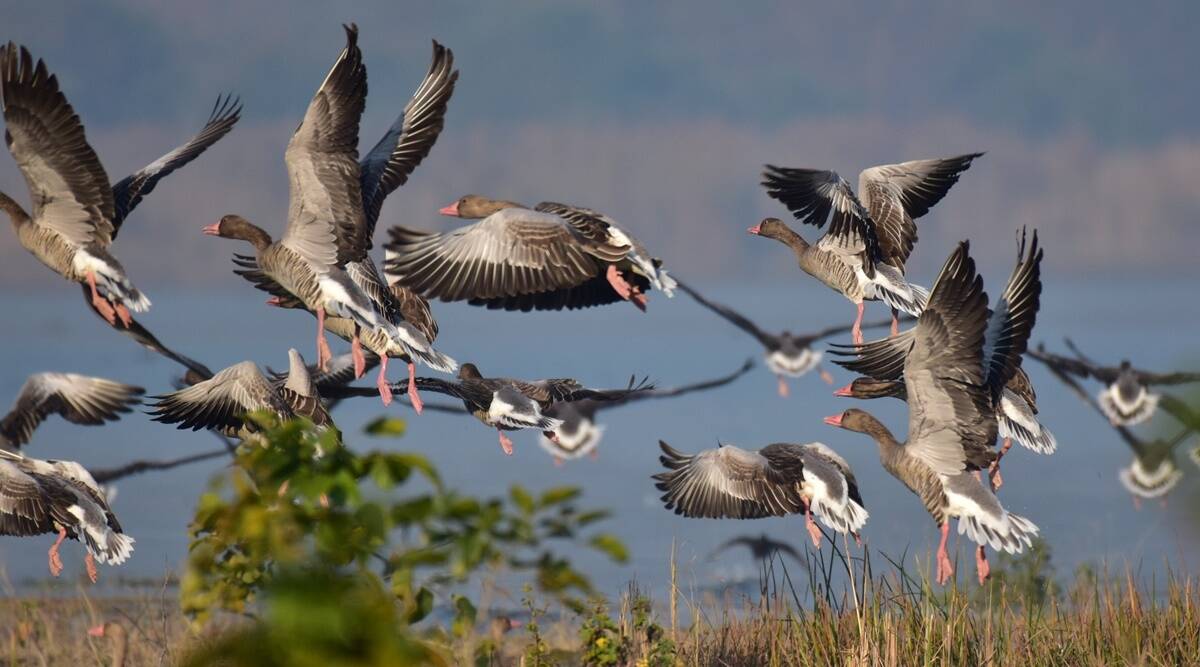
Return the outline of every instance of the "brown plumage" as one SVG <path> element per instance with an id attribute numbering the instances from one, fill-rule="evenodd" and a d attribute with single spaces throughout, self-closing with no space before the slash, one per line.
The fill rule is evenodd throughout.
<path id="1" fill-rule="evenodd" d="M 11 410 L 0 421 L 0 449 L 16 449 L 29 442 L 35 429 L 51 414 L 57 414 L 72 423 L 87 425 L 99 425 L 116 420 L 141 402 L 142 388 L 105 379 L 68 373 L 39 373 L 30 376 L 23 385 Z"/>

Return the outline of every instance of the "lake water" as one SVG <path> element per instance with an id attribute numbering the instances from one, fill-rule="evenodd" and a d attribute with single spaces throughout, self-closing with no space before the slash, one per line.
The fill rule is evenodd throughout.
<path id="1" fill-rule="evenodd" d="M 875 550 L 924 558 L 936 545 L 937 531 L 917 500 L 880 468 L 874 444 L 863 436 L 828 427 L 820 419 L 852 405 L 811 374 L 793 382 L 790 399 L 777 397 L 774 378 L 760 365 L 730 386 L 673 400 L 645 401 L 600 414 L 607 428 L 597 461 L 582 459 L 557 469 L 530 432 L 514 434 L 515 456 L 503 456 L 494 433 L 469 417 L 428 412 L 419 418 L 398 402 L 391 411 L 409 420 L 409 434 L 401 440 L 374 440 L 354 434 L 385 409 L 375 400 L 345 402 L 333 413 L 353 448 L 392 447 L 421 451 L 436 463 L 448 484 L 476 494 L 503 495 L 514 481 L 535 489 L 565 484 L 582 486 L 584 506 L 609 508 L 615 516 L 602 527 L 626 540 L 633 558 L 618 566 L 588 554 L 579 561 L 605 591 L 614 592 L 632 578 L 662 594 L 673 539 L 686 583 L 703 588 L 754 577 L 756 566 L 747 552 L 729 551 L 712 561 L 707 556 L 718 545 L 735 535 L 767 533 L 800 547 L 806 533 L 799 517 L 742 522 L 684 519 L 662 509 L 649 476 L 658 471 L 658 438 L 692 453 L 722 441 L 746 447 L 819 440 L 837 449 L 855 468 L 871 518 L 863 536 Z M 1115 475 L 1132 455 L 1105 422 L 1032 361 L 1026 364 L 1038 390 L 1043 420 L 1058 435 L 1059 453 L 1046 458 L 1017 447 L 1004 462 L 1003 503 L 1039 524 L 1061 575 L 1086 562 L 1150 574 L 1162 572 L 1167 561 L 1178 571 L 1195 572 L 1198 557 L 1197 471 L 1181 450 L 1178 458 L 1186 476 L 1165 508 L 1152 501 L 1137 512 Z M 529 378 L 573 376 L 594 387 L 622 387 L 631 374 L 648 375 L 664 388 L 728 373 L 749 356 L 760 357 L 756 342 L 682 295 L 670 300 L 654 294 L 647 315 L 625 304 L 578 313 L 518 314 L 493 312 L 457 304 L 436 304 L 442 334 L 437 347 L 460 361 L 475 361 L 485 373 Z M 1048 283 L 1034 339 L 1059 350 L 1062 336 L 1071 335 L 1091 356 L 1109 362 L 1128 355 L 1143 367 L 1167 370 L 1197 357 L 1200 316 L 1192 286 L 1163 281 L 1114 283 L 1061 279 Z M 3 294 L 7 321 L 0 333 L 0 401 L 9 401 L 29 373 L 51 369 L 98 375 L 145 386 L 150 394 L 167 392 L 179 368 L 104 327 L 82 304 L 76 288 L 65 285 L 37 294 Z M 141 320 L 168 344 L 216 369 L 247 359 L 283 369 L 289 345 L 313 359 L 314 323 L 309 315 L 266 308 L 257 292 L 240 288 L 225 292 L 153 291 L 154 309 Z M 114 508 L 138 546 L 121 574 L 155 578 L 179 566 L 187 550 L 187 524 L 196 498 L 223 459 L 121 480 Z M 27 452 L 37 457 L 75 459 L 88 466 L 109 467 L 136 458 L 168 458 L 211 449 L 218 443 L 210 434 L 178 431 L 136 413 L 104 428 L 83 428 L 52 419 L 42 426 Z M 784 287 L 763 285 L 711 288 L 709 296 L 736 305 L 766 328 L 810 330 L 852 317 L 854 307 L 816 283 L 798 277 Z M 13 583 L 47 578 L 45 552 L 52 538 L 0 538 L 0 563 Z M 864 404 L 899 434 L 906 432 L 905 406 L 892 400 Z M 81 546 L 70 542 L 64 554 L 68 577 L 82 572 Z M 827 364 L 840 385 L 851 379 L 847 372 Z M 971 568 L 966 543 L 958 547 L 963 570 Z M 871 303 L 867 317 L 884 317 L 885 308 Z M 116 570 L 102 567 L 102 581 L 115 579 Z"/>

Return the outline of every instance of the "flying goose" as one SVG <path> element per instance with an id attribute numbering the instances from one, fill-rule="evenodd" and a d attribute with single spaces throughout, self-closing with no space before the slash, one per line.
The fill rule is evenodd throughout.
<path id="1" fill-rule="evenodd" d="M 29 442 L 35 429 L 51 414 L 57 414 L 73 424 L 98 425 L 117 420 L 141 402 L 142 388 L 101 378 L 68 373 L 43 372 L 31 375 L 22 386 L 12 408 L 0 421 L 0 449 L 15 451 Z"/>
<path id="2" fill-rule="evenodd" d="M 872 167 L 860 173 L 858 195 L 835 171 L 767 166 L 762 183 L 770 196 L 785 205 L 796 219 L 821 229 L 833 212 L 829 231 L 813 246 L 777 219 L 769 218 L 749 232 L 773 238 L 790 246 L 796 254 L 802 269 L 856 304 L 858 312 L 853 334 L 855 344 L 860 343 L 864 300 L 882 300 L 892 308 L 892 334 L 898 333 L 898 309 L 918 316 L 928 294 L 925 289 L 907 283 L 904 267 L 918 237 L 914 220 L 922 216 L 945 196 L 959 177 L 982 152 L 949 158 L 922 160 Z"/>
<path id="3" fill-rule="evenodd" d="M 548 416 L 548 412 L 557 405 L 584 400 L 619 401 L 633 394 L 653 390 L 653 385 L 644 381 L 635 386 L 632 380 L 627 388 L 615 390 L 598 390 L 586 388 L 574 379 L 560 378 L 528 381 L 516 379 L 484 377 L 474 363 L 465 363 L 459 369 L 457 382 L 421 377 L 414 378 L 420 389 L 460 398 L 466 410 L 484 424 L 497 430 L 501 447 L 508 456 L 512 454 L 513 444 L 503 431 L 534 429 L 551 433 L 561 426 L 562 420 Z M 341 398 L 366 395 L 361 387 L 332 387 L 327 394 L 330 398 Z M 404 390 L 409 381 L 405 380 L 395 384 L 397 389 Z"/>
<path id="4" fill-rule="evenodd" d="M 990 465 L 997 457 L 993 448 L 998 432 L 996 407 L 1004 387 L 1016 371 L 1036 318 L 1040 293 L 1040 253 L 1035 234 L 1027 256 L 1022 242 L 1017 265 L 995 309 L 990 312 L 982 281 L 969 254 L 969 242 L 962 241 L 944 265 L 916 327 L 897 336 L 858 347 L 859 359 L 841 364 L 852 368 L 880 360 L 876 353 L 886 346 L 901 351 L 904 383 L 909 407 L 908 443 L 899 443 L 887 428 L 870 414 L 853 408 L 824 421 L 844 429 L 868 434 L 877 442 L 883 467 L 919 497 L 941 530 L 937 571 L 938 584 L 944 584 L 954 574 L 946 549 L 951 517 L 959 517 L 958 530 L 980 545 L 975 559 L 981 584 L 990 572 L 982 547 L 987 545 L 1013 553 L 1022 552 L 1039 530 L 1027 519 L 1005 511 L 992 489 L 971 473 Z"/>
<path id="5" fill-rule="evenodd" d="M 248 413 L 263 410 L 270 411 L 281 419 L 305 417 L 321 429 L 336 428 L 312 380 L 302 357 L 296 349 L 289 349 L 289 371 L 286 377 L 273 381 L 263 374 L 253 361 L 244 361 L 218 372 L 211 378 L 162 396 L 156 396 L 150 413 L 155 421 L 171 424 L 178 424 L 177 428 L 194 430 L 211 429 L 232 437 L 245 438 L 257 431 L 256 425 L 245 418 Z"/>
<path id="6" fill-rule="evenodd" d="M 1161 394 L 1148 390 L 1151 386 L 1174 385 L 1200 382 L 1200 373 L 1180 372 L 1162 374 L 1134 368 L 1129 360 L 1122 360 L 1117 367 L 1101 366 L 1082 354 L 1068 338 L 1066 343 L 1076 355 L 1074 359 L 1046 352 L 1041 346 L 1029 354 L 1051 369 L 1057 369 L 1081 378 L 1093 378 L 1107 385 L 1097 395 L 1099 406 L 1112 425 L 1131 426 L 1148 421 L 1154 414 L 1159 406 Z"/>
<path id="7" fill-rule="evenodd" d="M 778 377 L 778 395 L 786 398 L 790 392 L 786 377 L 800 377 L 817 368 L 821 377 L 828 385 L 833 383 L 833 377 L 819 366 L 823 356 L 822 351 L 813 349 L 812 344 L 818 340 L 849 331 L 852 325 L 837 325 L 806 334 L 794 334 L 786 330 L 777 334 L 766 332 L 742 314 L 725 305 L 711 301 L 683 282 L 676 281 L 679 288 L 699 303 L 757 339 L 765 349 L 765 364 Z M 888 321 L 879 321 L 861 325 L 865 328 L 887 326 Z"/>
<path id="8" fill-rule="evenodd" d="M 599 400 L 587 399 L 555 404 L 545 411 L 546 416 L 560 420 L 561 424 L 551 431 L 539 435 L 539 445 L 553 457 L 556 466 L 567 460 L 577 459 L 589 454 L 595 457 L 605 429 L 604 425 L 596 423 L 596 415 L 600 410 L 622 406 L 640 399 L 669 398 L 719 387 L 730 383 L 753 368 L 753 362 L 748 359 L 739 369 L 728 375 L 722 377 L 673 388 L 656 389 L 632 393 L 615 400 Z"/>
<path id="9" fill-rule="evenodd" d="M 119 261 L 108 250 L 126 217 L 162 178 L 195 158 L 229 131 L 237 120 L 241 107 L 227 98 L 219 101 L 206 125 L 195 138 L 113 186 L 85 134 L 84 127 L 42 59 L 35 62 L 29 51 L 11 42 L 0 48 L 0 99 L 6 124 L 5 141 L 29 187 L 33 208 L 31 215 L 6 194 L 0 192 L 0 207 L 10 216 L 21 245 L 45 265 L 68 280 L 82 284 L 92 308 L 115 328 L 118 318 L 126 329 L 132 325 L 130 310 L 141 313 L 150 307 L 150 301 L 129 279 Z"/>
<path id="10" fill-rule="evenodd" d="M 103 492 L 87 470 L 77 462 L 35 459 L 0 449 L 0 535 L 27 536 L 56 533 L 58 537 L 48 552 L 49 571 L 57 578 L 64 567 L 57 551 L 66 538 L 82 541 L 86 546 L 85 566 L 90 580 L 95 584 L 98 576 L 96 562 L 114 565 L 122 564 L 132 553 L 135 540 L 124 533 Z"/>
<path id="11" fill-rule="evenodd" d="M 385 272 L 393 279 L 426 297 L 508 310 L 553 310 L 587 308 L 626 300 L 645 311 L 647 290 L 654 288 L 671 297 L 676 283 L 653 255 L 610 217 L 591 209 L 545 201 L 531 208 L 509 201 L 491 199 L 477 195 L 466 195 L 438 211 L 444 215 L 479 221 L 446 233 L 425 232 L 398 226 L 390 228 L 391 242 L 386 245 Z"/>
<path id="12" fill-rule="evenodd" d="M 444 116 L 458 76 L 458 70 L 453 69 L 453 52 L 434 40 L 432 61 L 426 76 L 400 115 L 376 145 L 359 160 L 359 178 L 364 214 L 361 218 L 368 251 L 385 198 L 406 182 L 413 171 L 430 152 L 444 125 Z M 385 406 L 391 403 L 391 395 L 386 376 L 389 356 L 399 358 L 407 363 L 410 381 L 415 377 L 415 366 L 409 352 L 416 351 L 421 362 L 443 372 L 452 372 L 457 367 L 453 360 L 433 350 L 432 345 L 438 334 L 437 324 L 426 301 L 414 292 L 392 280 L 386 284 L 369 255 L 364 254 L 363 258 L 346 263 L 346 272 L 356 285 L 370 298 L 377 310 L 415 345 L 402 345 L 378 330 L 364 333 L 362 342 L 381 362 L 377 385 Z M 254 256 L 236 255 L 235 262 L 239 267 L 235 272 L 273 295 L 268 304 L 289 308 L 304 308 L 304 303 L 294 297 L 261 271 Z M 356 326 L 352 319 L 326 315 L 324 330 L 352 342 Z M 415 411 L 421 413 L 423 405 L 414 383 L 409 381 L 409 396 Z M 355 358 L 355 372 L 360 376 L 365 370 L 365 357 Z"/>
<path id="13" fill-rule="evenodd" d="M 851 533 L 857 539 L 868 518 L 854 475 L 846 460 L 824 444 L 817 442 L 805 444 L 775 443 L 753 452 L 726 444 L 691 456 L 674 449 L 660 439 L 660 463 L 669 470 L 652 476 L 666 508 L 686 517 L 747 519 L 804 513 L 807 530 L 815 547 L 820 547 L 821 532 L 814 521 L 814 516 L 837 533 Z"/>
<path id="14" fill-rule="evenodd" d="M 352 354 L 361 355 L 360 330 L 385 335 L 415 357 L 431 357 L 428 341 L 411 327 L 397 327 L 353 278 L 347 264 L 364 260 L 369 248 L 357 158 L 358 125 L 366 97 L 366 72 L 357 43 L 357 27 L 345 26 L 347 44 L 308 106 L 304 119 L 289 142 L 285 157 L 291 184 L 288 228 L 282 238 L 274 243 L 269 234 L 240 216 L 231 214 L 204 228 L 205 234 L 248 241 L 254 247 L 258 267 L 287 293 L 301 301 L 317 318 L 318 367 L 324 368 L 332 354 L 324 335 L 326 314 L 353 320 Z M 381 390 L 381 398 L 387 403 L 391 398 Z"/>

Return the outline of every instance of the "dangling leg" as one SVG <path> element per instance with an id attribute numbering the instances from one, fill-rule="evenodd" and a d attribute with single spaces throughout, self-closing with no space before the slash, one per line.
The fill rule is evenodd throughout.
<path id="1" fill-rule="evenodd" d="M 362 350 L 362 346 L 360 338 L 360 327 L 356 324 L 351 342 L 351 352 L 355 375 L 355 379 L 359 379 L 364 375 L 366 362 Z"/>
<path id="2" fill-rule="evenodd" d="M 316 310 L 318 325 L 317 343 L 318 361 L 318 368 L 322 371 L 328 371 L 328 363 L 333 356 L 326 339 L 324 326 L 325 318 L 325 309 L 319 306 Z"/>
<path id="3" fill-rule="evenodd" d="M 423 412 L 423 402 L 420 396 L 416 385 L 415 368 L 415 364 L 410 360 L 407 365 L 408 377 L 408 383 L 407 394 L 415 412 L 419 415 Z"/>
<path id="4" fill-rule="evenodd" d="M 976 564 L 979 584 L 982 586 L 990 575 L 990 567 L 986 557 L 985 547 L 979 545 L 976 551 Z"/>
<path id="5" fill-rule="evenodd" d="M 58 533 L 58 537 L 48 552 L 49 570 L 53 577 L 58 577 L 64 568 L 58 552 L 60 546 L 66 537 L 66 527 L 60 527 Z"/>
<path id="6" fill-rule="evenodd" d="M 647 311 L 648 298 L 638 286 L 631 286 L 631 291 L 630 300 L 640 311 L 645 312 Z"/>
<path id="7" fill-rule="evenodd" d="M 593 448 L 589 454 L 589 458 L 594 461 L 599 460 L 599 452 L 598 448 Z M 1165 508 L 1165 499 L 1164 502 L 1163 500 Z"/>
<path id="8" fill-rule="evenodd" d="M 805 516 L 806 528 L 815 548 L 820 548 L 822 534 L 819 528 L 815 522 L 808 502 L 804 500 L 805 510 Z"/>
<path id="9" fill-rule="evenodd" d="M 790 391 L 789 386 L 784 376 L 780 375 L 778 377 L 778 393 L 780 397 L 785 398 L 789 397 Z"/>
<path id="10" fill-rule="evenodd" d="M 899 333 L 898 310 L 892 307 L 891 312 L 892 316 L 891 325 L 891 336 L 895 336 Z"/>
<path id="11" fill-rule="evenodd" d="M 865 302 L 859 302 L 857 305 L 857 312 L 856 319 L 852 327 L 852 335 L 854 344 L 859 345 L 863 344 L 863 338 L 861 328 L 862 321 L 864 316 L 865 306 Z"/>
<path id="12" fill-rule="evenodd" d="M 560 468 L 564 466 L 566 462 L 562 458 L 558 456 L 553 456 L 553 463 L 556 468 Z"/>
<path id="13" fill-rule="evenodd" d="M 93 584 L 97 583 L 98 579 L 98 571 L 93 554 L 89 550 L 85 557 L 85 566 L 88 577 Z"/>
<path id="14" fill-rule="evenodd" d="M 623 300 L 630 300 L 633 293 L 633 287 L 623 277 L 619 269 L 614 265 L 609 265 L 606 273 L 606 277 L 612 287 Z"/>
<path id="15" fill-rule="evenodd" d="M 944 585 L 953 575 L 953 568 L 947 552 L 947 544 L 949 533 L 949 520 L 948 518 L 941 524 L 941 538 L 937 554 L 937 584 Z"/>
<path id="16" fill-rule="evenodd" d="M 499 439 L 500 444 L 506 455 L 512 455 L 513 451 L 513 443 L 502 431 L 498 429 Z"/>
<path id="17" fill-rule="evenodd" d="M 88 271 L 86 275 L 88 284 L 91 291 L 91 302 L 93 306 L 102 317 L 111 325 L 115 326 L 116 320 L 115 311 L 109 302 L 99 294 L 96 284 L 94 272 Z"/>
<path id="18" fill-rule="evenodd" d="M 1012 445 L 1012 439 L 1007 437 L 1003 439 L 1002 447 L 996 458 L 989 467 L 989 474 L 993 492 L 999 490 L 1003 483 L 999 468 L 1000 460 L 1008 451 Z"/>
<path id="19" fill-rule="evenodd" d="M 383 404 L 387 407 L 392 401 L 392 392 L 386 376 L 387 372 L 388 358 L 385 354 L 380 357 L 380 365 L 377 377 L 377 388 Z"/>
<path id="20" fill-rule="evenodd" d="M 826 370 L 822 367 L 818 366 L 818 373 L 820 378 L 828 385 L 832 386 L 834 383 L 834 379 L 832 375 Z"/>
<path id="21" fill-rule="evenodd" d="M 1132 498 L 1135 511 L 1140 511 L 1142 504 L 1141 498 L 1139 496 L 1133 495 Z"/>
<path id="22" fill-rule="evenodd" d="M 123 304 L 117 303 L 115 306 L 116 315 L 121 321 L 125 328 L 129 328 L 132 322 L 132 317 L 127 307 Z"/>

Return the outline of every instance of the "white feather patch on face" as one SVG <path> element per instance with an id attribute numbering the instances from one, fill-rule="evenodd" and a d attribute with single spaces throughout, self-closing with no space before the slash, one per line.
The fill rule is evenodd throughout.
<path id="1" fill-rule="evenodd" d="M 766 355 L 765 360 L 767 366 L 774 374 L 792 377 L 800 377 L 810 372 L 819 364 L 823 357 L 822 351 L 805 348 L 796 356 L 787 355 L 781 350 L 777 350 Z"/>
<path id="2" fill-rule="evenodd" d="M 589 420 L 584 420 L 580 425 L 579 429 L 572 433 L 566 435 L 560 428 L 554 431 L 558 440 L 558 444 L 543 435 L 539 435 L 539 444 L 549 453 L 560 458 L 569 460 L 583 457 L 596 449 L 600 442 L 605 429 L 603 425 L 594 424 Z"/>

